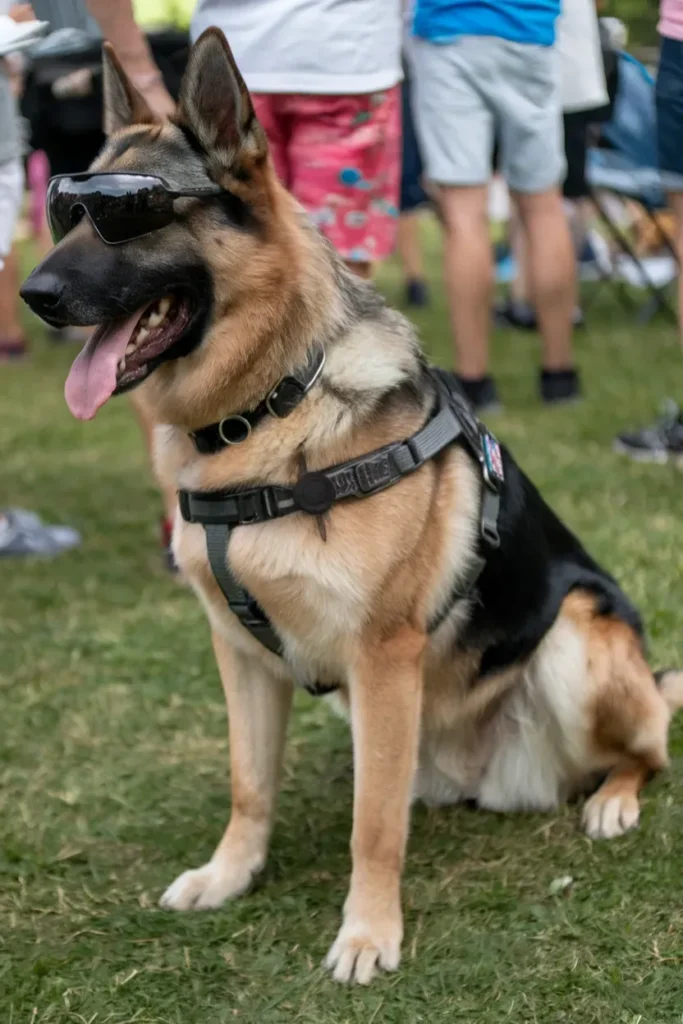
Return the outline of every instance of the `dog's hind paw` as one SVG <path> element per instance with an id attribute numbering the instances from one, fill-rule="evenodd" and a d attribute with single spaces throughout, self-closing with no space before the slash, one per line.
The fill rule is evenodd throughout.
<path id="1" fill-rule="evenodd" d="M 343 983 L 355 982 L 366 986 L 371 982 L 378 967 L 390 972 L 396 970 L 400 961 L 400 950 L 402 935 L 401 925 L 392 923 L 378 929 L 350 919 L 343 924 L 334 943 L 325 959 L 325 967 L 330 970 L 335 981 Z"/>
<path id="2" fill-rule="evenodd" d="M 638 825 L 639 817 L 639 805 L 637 796 L 632 793 L 603 793 L 599 789 L 585 804 L 582 818 L 585 831 L 588 836 L 593 839 L 609 839 L 617 837 L 634 828 Z"/>
<path id="3" fill-rule="evenodd" d="M 227 900 L 240 896 L 250 887 L 256 871 L 247 866 L 241 868 L 214 860 L 197 869 L 185 871 L 171 884 L 160 899 L 160 904 L 162 908 L 180 911 L 218 908 Z"/>

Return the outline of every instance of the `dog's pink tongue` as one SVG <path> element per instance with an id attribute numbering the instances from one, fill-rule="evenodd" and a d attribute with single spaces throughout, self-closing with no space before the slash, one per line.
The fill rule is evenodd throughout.
<path id="1" fill-rule="evenodd" d="M 125 352 L 128 343 L 146 307 L 142 307 L 132 315 L 100 326 L 94 331 L 73 363 L 65 384 L 65 399 L 70 410 L 75 417 L 82 420 L 91 420 L 103 404 L 110 398 L 116 387 L 118 365 Z"/>

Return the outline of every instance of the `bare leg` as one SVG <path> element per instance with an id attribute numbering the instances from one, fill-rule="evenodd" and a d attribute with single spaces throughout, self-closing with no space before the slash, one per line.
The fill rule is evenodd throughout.
<path id="1" fill-rule="evenodd" d="M 510 222 L 510 236 L 511 248 L 515 258 L 516 270 L 515 276 L 510 283 L 510 296 L 515 302 L 528 303 L 530 292 L 528 264 L 528 249 L 523 226 L 517 213 L 513 210 Z"/>
<path id="2" fill-rule="evenodd" d="M 223 637 L 213 631 L 212 639 L 228 707 L 231 769 L 232 808 L 230 821 L 224 835 L 210 861 L 202 867 L 182 873 L 162 896 L 161 906 L 177 910 L 214 908 L 246 891 L 265 863 L 272 825 L 293 688 L 291 684 L 273 680 L 257 661 L 249 662 L 236 656 Z"/>
<path id="3" fill-rule="evenodd" d="M 486 186 L 459 187 L 441 186 L 439 202 L 445 232 L 445 281 L 450 310 L 450 317 L 457 355 L 458 371 L 462 377 L 469 379 L 480 378 L 487 374 L 489 353 L 490 304 L 492 292 L 493 273 Z"/>
<path id="4" fill-rule="evenodd" d="M 19 288 L 18 275 L 18 267 L 15 246 L 4 260 L 4 267 L 0 272 L 0 333 L 5 340 L 21 341 L 23 337 L 23 329 L 19 319 L 18 304 L 18 292 Z"/>
<path id="5" fill-rule="evenodd" d="M 418 211 L 406 213 L 401 213 L 398 220 L 397 243 L 397 250 L 402 267 L 405 280 L 423 280 L 424 272 L 420 235 L 420 215 Z"/>
<path id="6" fill-rule="evenodd" d="M 336 980 L 368 984 L 378 966 L 390 971 L 398 967 L 403 928 L 400 901 L 400 881 L 407 837 L 411 788 L 416 766 L 421 704 L 423 636 L 405 625 L 391 640 L 363 649 L 351 685 L 351 714 L 354 749 L 354 809 L 351 847 L 353 864 L 350 888 L 344 909 L 344 922 L 325 962 Z"/>
<path id="7" fill-rule="evenodd" d="M 528 264 L 532 299 L 535 306 L 543 344 L 543 365 L 546 370 L 563 370 L 573 367 L 572 330 L 573 311 L 576 299 L 575 262 L 571 237 L 559 190 L 551 189 L 539 194 L 516 194 L 515 199 L 524 225 L 528 250 Z"/>

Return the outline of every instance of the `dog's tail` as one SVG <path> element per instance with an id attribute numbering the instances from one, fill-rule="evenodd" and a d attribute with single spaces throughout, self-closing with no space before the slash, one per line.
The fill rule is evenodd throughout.
<path id="1" fill-rule="evenodd" d="M 683 707 L 683 671 L 674 669 L 665 669 L 654 672 L 654 677 L 657 685 L 672 714 Z"/>

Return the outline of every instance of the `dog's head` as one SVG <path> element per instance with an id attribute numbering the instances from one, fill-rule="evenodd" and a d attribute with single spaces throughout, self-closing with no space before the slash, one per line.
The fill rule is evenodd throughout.
<path id="1" fill-rule="evenodd" d="M 212 325 L 253 296 L 257 277 L 260 288 L 277 292 L 283 258 L 275 259 L 273 206 L 283 194 L 274 175 L 263 130 L 256 119 L 249 94 L 221 31 L 209 28 L 192 48 L 180 95 L 177 113 L 171 121 L 159 122 L 127 78 L 110 46 L 105 45 L 104 59 L 106 143 L 90 172 L 133 172 L 161 177 L 175 191 L 207 191 L 207 196 L 174 199 L 172 222 L 132 240 L 108 245 L 95 229 L 98 211 L 73 203 L 73 226 L 27 280 L 20 293 L 29 306 L 50 325 L 98 325 L 74 363 L 66 385 L 66 399 L 74 415 L 89 420 L 109 398 L 149 380 L 153 390 L 166 397 L 181 390 L 201 406 L 208 376 L 218 371 L 216 345 L 212 338 Z M 243 352 L 226 353 L 224 337 L 220 357 L 224 377 L 226 358 L 244 362 L 253 357 Z"/>

